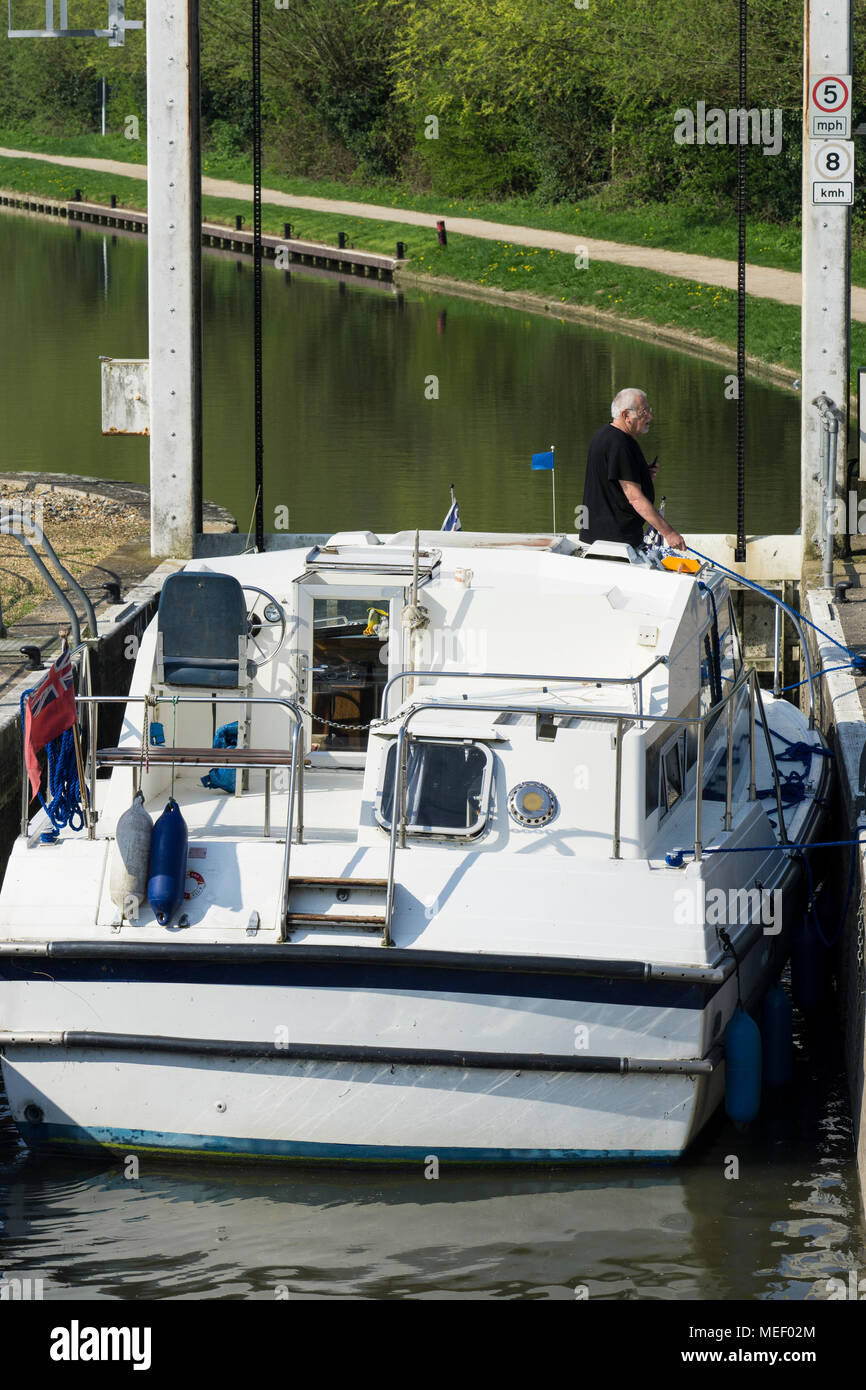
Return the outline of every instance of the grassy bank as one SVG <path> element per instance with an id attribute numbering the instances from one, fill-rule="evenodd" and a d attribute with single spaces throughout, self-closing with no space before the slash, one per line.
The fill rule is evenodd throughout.
<path id="1" fill-rule="evenodd" d="M 634 245 L 650 246 L 731 260 L 736 259 L 737 227 L 735 208 L 722 218 L 694 204 L 656 203 L 633 209 L 612 207 L 605 195 L 584 198 L 578 205 L 546 203 L 534 198 L 514 198 L 499 202 L 455 200 L 419 192 L 395 182 L 344 183 L 331 180 L 289 177 L 273 169 L 264 168 L 263 184 L 277 190 L 298 195 L 367 202 L 453 216 L 473 216 L 514 225 L 522 225 Z M 139 163 L 146 162 L 145 141 L 129 141 L 117 134 L 64 137 L 38 137 L 29 133 L 0 129 L 0 146 Z M 747 224 L 747 259 L 755 265 L 799 271 L 801 264 L 801 236 L 799 224 L 782 225 L 752 220 Z M 205 152 L 202 171 L 212 177 L 252 183 L 252 160 L 240 157 L 228 158 Z M 866 286 L 866 244 L 860 245 L 856 235 L 852 249 L 852 280 Z"/>
<path id="2" fill-rule="evenodd" d="M 448 248 L 439 248 L 433 224 L 428 228 L 325 213 L 289 210 L 267 205 L 263 206 L 263 230 L 279 236 L 288 217 L 298 238 L 336 244 L 338 231 L 344 231 L 353 247 L 393 256 L 396 240 L 403 240 L 413 273 L 494 289 L 528 292 L 558 304 L 586 307 L 656 326 L 671 327 L 732 349 L 736 347 L 736 294 L 730 291 L 645 270 L 597 261 L 582 270 L 571 255 L 450 234 Z M 146 210 L 146 186 L 139 180 L 27 161 L 0 159 L 0 187 L 68 200 L 79 187 L 86 200 L 109 203 L 110 193 L 115 193 L 121 206 Z M 748 352 L 764 363 L 800 370 L 800 310 L 771 300 L 749 297 L 747 312 Z M 233 225 L 236 213 L 250 214 L 246 201 L 204 197 L 203 210 L 206 219 Z M 866 324 L 854 323 L 851 332 L 852 361 L 866 361 Z"/>

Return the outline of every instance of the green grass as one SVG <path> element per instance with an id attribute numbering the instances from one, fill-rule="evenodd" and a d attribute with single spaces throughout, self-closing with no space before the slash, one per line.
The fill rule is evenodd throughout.
<path id="1" fill-rule="evenodd" d="M 346 232 L 350 247 L 393 256 L 396 240 L 403 240 L 412 273 L 508 291 L 523 290 L 559 304 L 591 307 L 610 314 L 683 330 L 733 349 L 736 345 L 736 293 L 718 287 L 597 260 L 578 270 L 571 255 L 451 234 L 447 248 L 439 248 L 434 229 L 327 213 L 289 210 L 269 205 L 263 206 L 263 231 L 281 236 L 285 219 L 291 220 L 295 237 L 335 245 L 338 231 Z M 147 205 L 146 186 L 138 180 L 27 161 L 0 159 L 0 187 L 68 199 L 79 186 L 85 200 L 108 203 L 111 192 L 117 194 L 119 205 L 144 210 Z M 749 296 L 747 303 L 748 352 L 762 361 L 800 371 L 800 308 Z M 212 198 L 203 198 L 203 213 L 207 220 L 233 225 L 238 211 L 250 218 L 248 201 Z M 866 324 L 851 324 L 851 362 L 866 361 Z"/>
<path id="2" fill-rule="evenodd" d="M 466 216 L 564 232 L 585 237 L 706 255 L 728 260 L 736 259 L 737 225 L 735 216 L 721 216 L 690 204 L 663 203 L 645 204 L 634 210 L 611 208 L 604 194 L 586 198 L 577 203 L 548 204 L 534 198 L 515 198 L 495 202 L 451 199 L 428 193 L 418 193 L 395 181 L 343 183 L 328 179 L 293 178 L 266 167 L 262 179 L 267 187 L 293 194 L 374 203 L 445 215 Z M 146 162 L 145 140 L 128 141 L 120 134 L 51 137 L 0 129 L 0 145 L 63 154 Z M 800 271 L 800 226 L 750 221 L 747 227 L 747 259 L 753 264 Z M 202 170 L 207 176 L 252 183 L 252 161 L 244 156 L 228 157 L 205 151 Z M 854 283 L 866 284 L 866 247 L 855 246 L 851 257 Z"/>

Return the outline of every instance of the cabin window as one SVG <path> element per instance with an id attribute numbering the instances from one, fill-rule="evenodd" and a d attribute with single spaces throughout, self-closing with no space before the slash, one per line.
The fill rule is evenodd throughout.
<path id="1" fill-rule="evenodd" d="M 314 600 L 313 619 L 312 710 L 314 715 L 313 734 L 317 747 L 324 751 L 342 749 L 362 750 L 367 747 L 368 731 L 364 726 L 379 716 L 383 689 L 388 677 L 387 653 L 389 601 L 373 597 L 364 599 L 318 598 Z"/>
<path id="2" fill-rule="evenodd" d="M 493 756 L 485 745 L 474 742 L 414 739 L 409 743 L 406 762 L 405 797 L 407 832 L 412 834 L 469 838 L 480 834 L 487 824 L 492 781 Z M 387 751 L 383 784 L 378 801 L 377 820 L 384 829 L 390 830 L 394 791 L 396 748 L 396 742 Z"/>
<path id="3" fill-rule="evenodd" d="M 679 735 L 676 739 L 668 744 L 661 754 L 659 762 L 660 783 L 659 788 L 659 805 L 663 816 L 673 809 L 683 795 L 685 764 L 684 735 Z"/>

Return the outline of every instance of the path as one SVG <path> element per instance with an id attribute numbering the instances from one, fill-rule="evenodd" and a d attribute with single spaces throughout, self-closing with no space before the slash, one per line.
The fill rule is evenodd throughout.
<path id="1" fill-rule="evenodd" d="M 735 291 L 737 286 L 737 262 L 681 252 L 584 238 L 577 232 L 569 234 L 471 218 L 446 216 L 449 231 L 458 234 L 575 254 L 578 246 L 585 247 L 590 259 L 632 266 Z M 429 227 L 437 221 L 437 214 L 365 203 L 291 194 L 263 187 L 262 200 L 272 205 Z M 746 289 L 750 295 L 799 306 L 802 294 L 801 273 L 748 264 L 746 274 Z M 144 165 L 86 157 L 72 157 L 0 148 L 1 157 L 30 159 L 145 180 L 148 174 Z M 252 201 L 252 185 L 203 176 L 202 191 L 207 195 Z M 851 315 L 853 320 L 866 322 L 866 286 L 851 289 Z"/>

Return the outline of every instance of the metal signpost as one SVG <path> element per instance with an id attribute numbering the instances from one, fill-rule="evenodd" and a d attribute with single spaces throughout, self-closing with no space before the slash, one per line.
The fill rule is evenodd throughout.
<path id="1" fill-rule="evenodd" d="M 801 472 L 801 529 L 803 561 L 808 562 L 833 545 L 826 533 L 825 518 L 835 499 L 827 495 L 828 483 L 836 496 L 844 494 L 846 480 L 850 313 L 850 207 L 854 192 L 854 152 L 851 140 L 851 0 L 805 0 L 805 85 L 807 105 L 804 114 L 802 207 L 803 244 L 802 265 Z M 838 426 L 835 477 L 827 479 L 824 443 L 824 419 L 815 402 L 829 403 Z"/>

